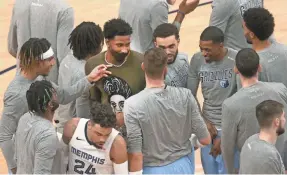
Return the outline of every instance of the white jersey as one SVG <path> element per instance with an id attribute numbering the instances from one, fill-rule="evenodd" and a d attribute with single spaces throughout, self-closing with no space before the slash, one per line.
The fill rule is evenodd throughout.
<path id="1" fill-rule="evenodd" d="M 88 141 L 87 136 L 87 126 L 89 119 L 81 118 L 72 138 L 69 144 L 69 166 L 68 174 L 113 174 L 114 172 L 113 163 L 110 159 L 110 150 L 113 143 L 115 139 L 119 132 L 113 128 L 110 135 L 106 141 L 104 145 L 104 149 L 99 149 L 94 146 Z"/>

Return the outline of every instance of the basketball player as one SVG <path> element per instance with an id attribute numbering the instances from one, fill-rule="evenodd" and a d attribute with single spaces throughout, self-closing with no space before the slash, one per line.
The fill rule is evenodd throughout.
<path id="1" fill-rule="evenodd" d="M 29 88 L 31 84 L 37 79 L 42 79 L 41 75 L 46 76 L 48 75 L 52 67 L 55 63 L 54 53 L 50 43 L 46 39 L 32 38 L 23 44 L 19 54 L 21 72 L 11 81 L 4 95 L 4 104 L 3 111 L 0 124 L 0 147 L 8 165 L 8 169 L 11 170 L 12 168 L 14 175 L 16 172 L 16 163 L 14 159 L 14 147 L 12 139 L 16 131 L 17 125 L 19 120 L 22 115 L 29 111 L 26 98 L 26 92 Z M 92 70 L 90 74 L 84 77 L 72 86 L 67 88 L 63 89 L 53 84 L 58 96 L 59 103 L 66 104 L 76 99 L 81 96 L 83 92 L 87 91 L 92 85 L 92 83 L 97 81 L 103 77 L 105 77 L 112 73 L 106 70 L 111 66 L 100 65 L 93 70 Z"/>
<path id="2" fill-rule="evenodd" d="M 78 118 L 74 118 L 69 121 L 65 124 L 63 137 L 63 141 L 69 146 L 69 157 L 68 174 L 128 174 L 128 170 L 127 153 L 125 140 L 118 134 L 119 132 L 113 128 L 116 124 L 116 117 L 109 105 L 103 105 L 95 103 L 92 103 L 91 110 L 91 119 Z"/>
<path id="3" fill-rule="evenodd" d="M 93 86 L 90 91 L 91 95 L 91 100 L 99 102 L 103 104 L 110 104 L 117 117 L 117 130 L 118 128 L 125 139 L 126 131 L 124 124 L 123 114 L 122 111 L 124 107 L 124 101 L 131 96 L 134 95 L 144 89 L 145 85 L 145 79 L 144 74 L 141 68 L 141 64 L 143 59 L 143 55 L 137 52 L 130 49 L 132 29 L 128 23 L 121 19 L 111 19 L 104 24 L 104 33 L 105 41 L 107 46 L 107 50 L 89 59 L 86 64 L 85 69 L 86 75 L 90 73 L 97 65 L 106 64 L 114 66 L 109 69 L 113 74 L 113 75 L 105 78 Z"/>
<path id="4" fill-rule="evenodd" d="M 240 160 L 240 174 L 285 174 L 285 169 L 280 155 L 277 150 L 274 146 L 279 135 L 283 134 L 285 131 L 284 126 L 286 121 L 285 117 L 284 106 L 280 103 L 276 101 L 271 100 L 267 100 L 262 102 L 256 106 L 256 117 L 258 121 L 260 128 L 259 134 L 253 135 L 247 139 L 242 148 Z"/>
<path id="5" fill-rule="evenodd" d="M 256 114 L 255 109 L 258 104 L 266 100 L 275 100 L 283 104 L 287 105 L 282 99 L 287 99 L 287 88 L 281 83 L 272 83 L 262 82 L 258 81 L 258 74 L 261 69 L 259 57 L 257 53 L 252 49 L 243 49 L 238 52 L 235 60 L 236 64 L 235 67 L 235 73 L 239 75 L 242 84 L 242 88 L 232 96 L 224 101 L 223 105 L 222 116 L 222 130 L 221 143 L 222 153 L 227 170 L 227 173 L 230 174 L 238 173 L 238 170 L 234 170 L 234 158 L 235 148 L 240 151 L 241 151 L 243 145 L 248 138 L 254 134 L 259 133 L 259 127 L 258 122 L 256 119 Z M 277 140 L 276 147 L 283 157 L 284 136 L 280 136 Z"/>
<path id="6" fill-rule="evenodd" d="M 58 69 L 59 65 L 64 57 L 68 54 L 69 50 L 68 43 L 68 38 L 74 27 L 74 11 L 72 7 L 64 0 L 56 0 L 58 1 L 50 0 L 15 0 L 15 3 L 13 9 L 8 37 L 8 50 L 10 54 L 16 58 L 23 44 L 31 38 L 35 37 L 40 38 L 46 38 L 50 42 L 55 53 L 55 63 L 47 77 L 48 79 L 57 84 L 58 78 Z M 19 64 L 20 60 L 17 58 L 17 75 L 19 72 Z"/>
<path id="7" fill-rule="evenodd" d="M 139 0 L 121 0 L 119 11 L 119 17 L 129 23 L 133 29 L 133 33 L 131 37 L 131 49 L 141 53 L 143 53 L 147 50 L 154 47 L 153 36 L 154 31 L 156 27 L 163 23 L 168 23 L 168 14 L 169 4 L 172 5 L 174 4 L 176 0 L 143 0 L 145 1 Z M 197 6 L 200 0 L 189 0 L 189 2 L 186 0 L 182 0 L 179 6 L 179 9 L 177 13 L 173 23 L 179 30 L 182 22 L 187 14 L 193 11 Z"/>
<path id="8" fill-rule="evenodd" d="M 246 38 L 248 42 L 252 44 L 253 49 L 258 53 L 262 67 L 262 71 L 259 75 L 259 80 L 261 81 L 274 82 L 278 82 L 282 83 L 287 87 L 287 80 L 286 76 L 281 76 L 287 74 L 287 46 L 277 42 L 271 43 L 268 39 L 271 35 L 273 33 L 275 24 L 273 15 L 266 9 L 262 8 L 251 8 L 244 13 L 244 21 L 243 25 Z"/>
<path id="9" fill-rule="evenodd" d="M 71 86 L 84 77 L 85 77 L 85 71 L 84 67 L 87 60 L 101 52 L 104 42 L 104 38 L 102 30 L 100 26 L 92 22 L 83 22 L 75 28 L 72 32 L 69 38 L 69 43 L 73 53 L 69 53 L 63 60 L 60 65 L 58 82 L 59 86 L 66 88 L 67 87 Z M 57 129 L 58 132 L 62 133 L 63 128 L 65 122 L 71 119 L 71 117 L 89 118 L 90 113 L 89 106 L 89 90 L 76 100 L 66 105 L 60 105 L 57 111 L 58 115 L 55 116 L 55 120 L 58 120 Z"/>
<path id="10" fill-rule="evenodd" d="M 187 80 L 189 68 L 188 59 L 188 55 L 184 53 L 179 53 L 178 51 L 178 47 L 180 42 L 179 33 L 178 29 L 172 24 L 167 23 L 163 23 L 156 28 L 153 35 L 154 39 L 154 43 L 156 47 L 159 47 L 164 49 L 168 56 L 168 58 L 167 62 L 168 66 L 167 65 L 168 70 L 165 79 L 165 84 L 172 86 L 178 87 L 182 87 L 186 88 L 187 86 Z"/>
<path id="11" fill-rule="evenodd" d="M 29 111 L 21 117 L 19 121 L 15 138 L 15 152 L 17 163 L 17 174 L 60 174 L 64 173 L 61 169 L 61 159 L 59 151 L 61 150 L 60 144 L 53 124 L 53 118 L 55 111 L 59 106 L 56 95 L 55 90 L 50 82 L 45 80 L 33 82 L 26 94 Z"/>
<path id="12" fill-rule="evenodd" d="M 239 0 L 213 0 L 212 7 L 212 13 L 211 13 L 209 25 L 211 26 L 215 26 L 219 28 L 223 31 L 224 35 L 224 45 L 237 51 L 243 48 L 247 48 L 249 46 L 248 45 L 244 36 L 242 25 L 242 17 L 240 11 Z"/>
<path id="13" fill-rule="evenodd" d="M 234 59 L 237 53 L 234 49 L 228 48 L 224 45 L 224 33 L 218 28 L 213 26 L 209 26 L 201 33 L 199 45 L 201 52 L 194 54 L 190 62 L 190 65 L 188 81 L 188 88 L 191 89 L 193 95 L 196 97 L 199 84 L 201 82 L 202 93 L 204 99 L 202 111 L 203 118 L 204 118 L 212 138 L 213 143 L 201 148 L 201 159 L 204 171 L 207 174 L 225 174 L 225 169 L 222 157 L 220 154 L 221 120 L 221 107 L 224 100 L 233 95 L 236 91 L 236 78 L 233 70 L 235 63 Z"/>
<path id="14" fill-rule="evenodd" d="M 130 173 L 141 174 L 193 174 L 195 169 L 191 154 L 192 146 L 189 140 L 193 132 L 198 137 L 201 144 L 206 145 L 210 143 L 211 139 L 205 124 L 200 114 L 197 103 L 189 89 L 169 86 L 164 83 L 164 77 L 167 72 L 167 68 L 168 56 L 164 50 L 160 48 L 154 48 L 147 51 L 144 56 L 144 61 L 141 68 L 145 71 L 146 84 L 146 88 L 139 93 L 131 97 L 125 101 L 124 113 L 128 136 L 129 169 Z"/>

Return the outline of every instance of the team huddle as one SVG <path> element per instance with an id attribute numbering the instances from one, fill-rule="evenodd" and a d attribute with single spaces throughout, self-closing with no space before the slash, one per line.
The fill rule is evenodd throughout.
<path id="1" fill-rule="evenodd" d="M 4 106 L 0 124 L 0 147 L 5 158 L 10 174 L 195 174 L 195 151 L 200 150 L 202 166 L 205 174 L 285 174 L 287 170 L 287 127 L 285 110 L 287 110 L 287 80 L 284 76 L 287 72 L 287 46 L 276 41 L 273 35 L 275 24 L 273 14 L 263 7 L 263 0 L 213 0 L 209 26 L 204 29 L 199 37 L 199 52 L 194 53 L 190 61 L 188 54 L 179 51 L 181 25 L 187 15 L 197 8 L 199 0 L 186 1 L 182 0 L 173 23 L 168 23 L 168 4 L 173 5 L 176 0 L 121 0 L 118 18 L 107 20 L 102 28 L 93 22 L 82 22 L 73 29 L 73 9 L 65 2 L 26 0 L 15 0 L 8 40 L 9 53 L 17 59 L 17 72 L 4 94 Z M 48 12 L 52 14 L 44 20 L 40 20 L 33 16 L 43 15 Z M 197 98 L 198 90 L 202 92 L 203 100 L 202 107 Z M 107 49 L 103 50 L 105 44 Z"/>

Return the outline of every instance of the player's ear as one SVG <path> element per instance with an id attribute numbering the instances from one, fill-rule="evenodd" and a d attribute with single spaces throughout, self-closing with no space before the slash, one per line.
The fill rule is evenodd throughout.
<path id="1" fill-rule="evenodd" d="M 142 70 L 145 71 L 144 67 L 144 63 L 142 63 L 141 66 Z"/>
<path id="2" fill-rule="evenodd" d="M 236 66 L 234 66 L 234 70 L 235 74 L 239 74 L 239 72 Z"/>
<path id="3" fill-rule="evenodd" d="M 261 72 L 262 71 L 262 67 L 260 63 L 258 67 L 258 72 Z"/>

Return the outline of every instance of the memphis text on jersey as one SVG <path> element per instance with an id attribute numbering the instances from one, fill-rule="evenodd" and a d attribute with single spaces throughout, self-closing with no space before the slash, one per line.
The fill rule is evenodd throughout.
<path id="1" fill-rule="evenodd" d="M 71 152 L 76 155 L 83 159 L 86 159 L 87 161 L 102 165 L 105 163 L 105 159 L 102 159 L 89 154 L 79 150 L 73 147 L 71 147 Z"/>

